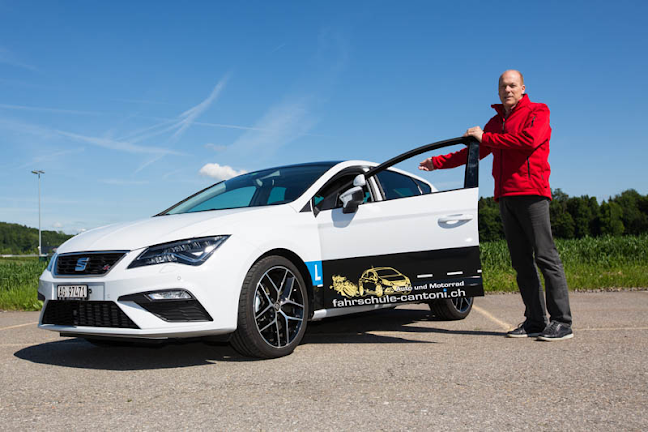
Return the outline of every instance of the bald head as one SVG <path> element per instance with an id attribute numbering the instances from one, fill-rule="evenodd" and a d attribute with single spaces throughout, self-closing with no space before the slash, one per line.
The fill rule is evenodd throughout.
<path id="1" fill-rule="evenodd" d="M 525 91 L 524 79 L 523 78 L 522 73 L 516 70 L 507 70 L 499 77 L 498 93 L 506 114 L 508 115 L 510 112 L 522 98 Z"/>
<path id="2" fill-rule="evenodd" d="M 523 75 L 520 71 L 511 69 L 512 70 L 507 70 L 503 72 L 501 76 L 499 78 L 499 83 L 501 84 L 504 77 L 507 76 L 516 76 L 518 77 L 521 84 L 522 85 L 524 85 L 524 80 Z"/>

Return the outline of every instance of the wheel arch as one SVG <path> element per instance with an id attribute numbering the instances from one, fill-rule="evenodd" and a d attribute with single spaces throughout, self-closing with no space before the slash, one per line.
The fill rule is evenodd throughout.
<path id="1" fill-rule="evenodd" d="M 276 249 L 269 250 L 257 258 L 255 263 L 269 256 L 281 256 L 292 262 L 297 268 L 304 280 L 308 295 L 309 307 L 309 314 L 308 318 L 311 319 L 314 313 L 315 299 L 315 291 L 312 283 L 312 279 L 309 271 L 305 263 L 299 255 L 290 250 L 282 248 L 274 248 Z"/>

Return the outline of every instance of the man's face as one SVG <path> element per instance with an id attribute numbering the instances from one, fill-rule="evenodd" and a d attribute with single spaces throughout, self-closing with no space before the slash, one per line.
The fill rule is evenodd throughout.
<path id="1" fill-rule="evenodd" d="M 523 85 L 519 74 L 515 72 L 505 72 L 501 77 L 499 81 L 499 96 L 503 105 L 508 108 L 512 108 L 521 100 L 525 90 L 525 86 Z"/>

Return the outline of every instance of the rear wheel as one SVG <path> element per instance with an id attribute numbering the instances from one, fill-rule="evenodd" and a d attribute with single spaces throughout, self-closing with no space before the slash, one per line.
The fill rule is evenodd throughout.
<path id="1" fill-rule="evenodd" d="M 282 256 L 269 256 L 255 263 L 249 271 L 244 281 L 239 302 L 238 317 L 238 326 L 231 339 L 232 346 L 243 355 L 262 358 L 275 358 L 290 354 L 300 342 L 306 330 L 308 313 L 308 296 L 303 278 L 292 262 Z"/>
<path id="2" fill-rule="evenodd" d="M 429 303 L 430 309 L 434 316 L 443 320 L 460 320 L 466 318 L 469 314 L 473 305 L 473 297 L 462 297 L 464 298 L 444 299 L 436 300 Z"/>

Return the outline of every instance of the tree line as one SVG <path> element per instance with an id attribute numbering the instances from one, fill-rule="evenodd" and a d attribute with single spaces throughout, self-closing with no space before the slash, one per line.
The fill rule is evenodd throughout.
<path id="1" fill-rule="evenodd" d="M 599 204 L 596 198 L 587 196 L 575 197 L 570 197 L 560 189 L 554 189 L 553 194 L 553 199 L 550 204 L 550 214 L 553 234 L 555 238 L 569 239 L 607 235 L 617 236 L 624 235 L 639 235 L 648 232 L 648 195 L 642 195 L 633 189 L 627 190 Z M 480 242 L 499 240 L 504 238 L 498 204 L 491 198 L 479 198 L 479 222 Z"/>
<path id="2" fill-rule="evenodd" d="M 38 229 L 11 223 L 0 222 L 0 254 L 37 254 L 39 240 Z M 42 247 L 42 253 L 51 253 L 52 249 L 59 246 L 72 236 L 59 231 L 41 231 Z"/>

